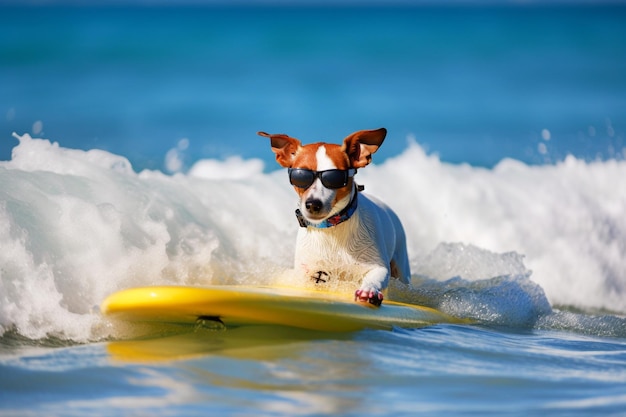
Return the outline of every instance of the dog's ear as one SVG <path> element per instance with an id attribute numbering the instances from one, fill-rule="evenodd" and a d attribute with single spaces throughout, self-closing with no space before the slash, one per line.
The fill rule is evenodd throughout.
<path id="1" fill-rule="evenodd" d="M 301 142 L 297 139 L 288 136 L 284 134 L 269 134 L 265 132 L 258 132 L 257 134 L 261 136 L 270 138 L 272 151 L 276 154 L 276 161 L 282 166 L 288 168 L 292 166 L 296 153 L 301 147 Z"/>
<path id="2" fill-rule="evenodd" d="M 375 153 L 382 144 L 385 138 L 387 132 L 385 128 L 381 128 L 376 130 L 362 130 L 353 133 L 344 139 L 342 150 L 348 155 L 352 168 L 363 168 L 371 162 L 372 154 Z"/>

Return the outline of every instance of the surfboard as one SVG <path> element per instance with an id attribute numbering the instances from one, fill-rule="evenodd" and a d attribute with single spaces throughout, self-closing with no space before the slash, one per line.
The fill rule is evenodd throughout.
<path id="1" fill-rule="evenodd" d="M 467 323 L 465 321 L 428 307 L 390 301 L 386 301 L 379 307 L 353 302 L 347 294 L 341 294 L 276 287 L 218 285 L 202 287 L 178 286 L 157 286 L 126 289 L 112 294 L 104 300 L 100 307 L 102 313 L 111 318 L 137 323 L 141 322 L 179 324 L 196 324 L 200 321 L 229 328 L 247 325 L 278 325 L 318 331 L 342 332 L 366 329 L 418 328 L 439 323 Z"/>

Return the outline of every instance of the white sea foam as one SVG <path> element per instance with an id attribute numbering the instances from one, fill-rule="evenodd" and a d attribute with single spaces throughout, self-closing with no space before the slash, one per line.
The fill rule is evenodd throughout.
<path id="1" fill-rule="evenodd" d="M 109 330 L 95 308 L 108 293 L 132 286 L 156 284 L 267 283 L 291 265 L 297 224 L 293 213 L 296 199 L 282 170 L 263 174 L 262 163 L 256 160 L 201 161 L 186 174 L 167 175 L 153 171 L 134 172 L 128 160 L 101 150 L 79 151 L 23 135 L 10 160 L 0 165 L 0 334 L 12 328 L 29 339 L 53 335 L 83 341 L 109 335 Z M 357 178 L 367 191 L 384 199 L 400 216 L 406 228 L 413 273 L 413 289 L 392 288 L 392 297 L 428 303 L 454 314 L 468 316 L 492 324 L 523 325 L 554 323 L 558 327 L 581 327 L 570 323 L 572 316 L 548 319 L 552 305 L 626 312 L 626 194 L 626 161 L 587 162 L 571 158 L 555 165 L 531 166 L 507 159 L 491 170 L 443 163 L 435 156 L 429 156 L 414 142 L 400 156 L 359 171 Z"/>

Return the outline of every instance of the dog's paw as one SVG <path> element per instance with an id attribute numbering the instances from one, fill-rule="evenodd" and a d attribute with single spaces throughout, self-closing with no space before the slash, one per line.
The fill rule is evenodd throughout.
<path id="1" fill-rule="evenodd" d="M 384 297 L 382 293 L 377 290 L 369 288 L 370 289 L 360 289 L 355 292 L 355 301 L 358 302 L 368 303 L 377 306 L 381 305 Z"/>

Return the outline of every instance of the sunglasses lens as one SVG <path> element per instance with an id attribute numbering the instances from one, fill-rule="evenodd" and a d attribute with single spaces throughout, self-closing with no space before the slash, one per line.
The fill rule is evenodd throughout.
<path id="1" fill-rule="evenodd" d="M 350 175 L 350 171 L 342 170 L 338 170 L 314 171 L 306 169 L 299 169 L 293 168 L 288 171 L 290 183 L 296 187 L 305 189 L 311 186 L 318 176 L 321 180 L 322 184 L 326 187 L 332 189 L 336 189 L 341 188 L 347 185 L 348 177 L 355 174 L 353 173 Z"/>
<path id="2" fill-rule="evenodd" d="M 347 171 L 341 170 L 329 170 L 321 172 L 321 180 L 323 185 L 328 188 L 335 189 L 344 187 L 347 183 Z"/>
<path id="3" fill-rule="evenodd" d="M 307 188 L 311 186 L 315 179 L 315 174 L 313 171 L 302 169 L 289 169 L 289 179 L 291 184 L 297 187 L 302 188 Z"/>

